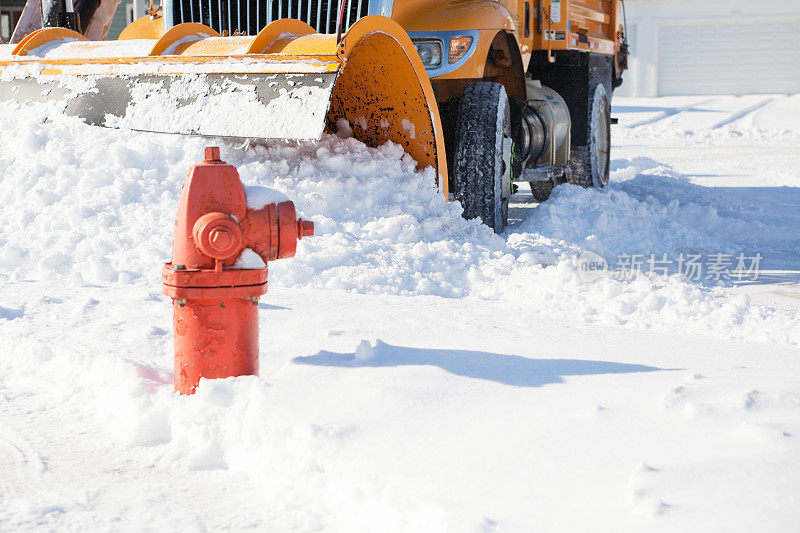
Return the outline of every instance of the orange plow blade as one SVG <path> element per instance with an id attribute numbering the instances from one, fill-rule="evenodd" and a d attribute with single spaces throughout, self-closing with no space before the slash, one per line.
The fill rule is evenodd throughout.
<path id="1" fill-rule="evenodd" d="M 64 28 L 48 28 L 35 32 L 16 45 L 0 45 L 0 99 L 27 102 L 55 101 L 63 105 L 63 112 L 93 125 L 152 132 L 260 139 L 318 140 L 324 132 L 335 132 L 342 118 L 348 122 L 354 137 L 373 147 L 389 141 L 402 145 L 421 167 L 434 166 L 446 193 L 447 176 L 442 131 L 435 97 L 423 66 L 410 39 L 399 25 L 387 17 L 369 16 L 353 25 L 338 44 L 334 35 L 320 35 L 302 21 L 287 19 L 272 22 L 256 36 L 221 37 L 210 27 L 194 23 L 178 24 L 159 38 L 95 42 Z"/>

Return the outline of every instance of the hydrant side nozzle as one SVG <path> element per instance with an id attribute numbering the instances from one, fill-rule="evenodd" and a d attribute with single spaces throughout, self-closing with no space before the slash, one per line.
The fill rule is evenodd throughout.
<path id="1" fill-rule="evenodd" d="M 313 221 L 308 221 L 301 219 L 297 219 L 298 233 L 298 241 L 304 237 L 309 237 L 314 235 L 314 225 Z"/>
<path id="2" fill-rule="evenodd" d="M 230 216 L 221 212 L 210 212 L 197 219 L 193 227 L 193 238 L 196 246 L 203 254 L 217 260 L 231 259 L 239 254 L 243 248 L 243 235 L 239 224 Z"/>
<path id="3" fill-rule="evenodd" d="M 238 255 L 242 250 L 243 235 L 242 230 L 234 219 L 224 213 L 213 212 L 207 213 L 196 220 L 192 229 L 192 237 L 198 250 L 214 259 L 230 259 Z"/>
<path id="4" fill-rule="evenodd" d="M 278 259 L 292 257 L 296 254 L 297 242 L 305 236 L 312 236 L 314 232 L 314 224 L 310 221 L 305 221 L 298 219 L 294 203 L 290 201 L 277 203 L 277 211 L 279 231 Z"/>

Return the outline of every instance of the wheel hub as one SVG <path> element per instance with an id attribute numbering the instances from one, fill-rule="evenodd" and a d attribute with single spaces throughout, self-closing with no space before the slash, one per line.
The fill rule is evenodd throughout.
<path id="1" fill-rule="evenodd" d="M 512 175 L 513 159 L 514 143 L 512 138 L 504 133 L 502 141 L 502 176 L 501 180 L 502 194 L 502 198 L 506 199 L 512 197 L 512 183 L 513 179 Z"/>

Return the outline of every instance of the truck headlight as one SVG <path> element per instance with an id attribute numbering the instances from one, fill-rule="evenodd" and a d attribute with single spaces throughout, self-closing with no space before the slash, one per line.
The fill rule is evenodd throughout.
<path id="1" fill-rule="evenodd" d="M 442 42 L 437 40 L 421 40 L 413 42 L 415 46 L 424 66 L 427 68 L 437 67 L 441 65 L 442 61 L 442 53 L 443 49 Z"/>
<path id="2" fill-rule="evenodd" d="M 449 54 L 449 63 L 451 64 L 455 63 L 463 57 L 470 49 L 473 39 L 471 36 L 457 36 L 450 39 Z"/>

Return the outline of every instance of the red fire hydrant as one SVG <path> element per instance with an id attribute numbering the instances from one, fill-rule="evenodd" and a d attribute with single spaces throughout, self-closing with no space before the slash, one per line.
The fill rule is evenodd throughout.
<path id="1" fill-rule="evenodd" d="M 172 261 L 163 268 L 163 291 L 173 299 L 175 359 L 174 379 L 176 391 L 182 394 L 193 394 L 201 378 L 219 378 L 258 374 L 258 299 L 267 291 L 268 261 L 295 256 L 297 240 L 314 234 L 313 222 L 297 219 L 294 204 L 289 201 L 268 204 L 257 209 L 248 208 L 245 191 L 236 168 L 220 160 L 219 147 L 207 147 L 205 151 L 205 160 L 190 169 L 179 202 L 174 232 Z M 238 268 L 234 266 L 239 256 L 248 247 L 264 261 L 264 268 Z"/>

